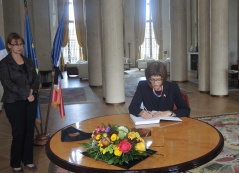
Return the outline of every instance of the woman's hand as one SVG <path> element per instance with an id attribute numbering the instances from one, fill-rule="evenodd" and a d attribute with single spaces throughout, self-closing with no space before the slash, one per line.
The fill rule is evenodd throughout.
<path id="1" fill-rule="evenodd" d="M 29 102 L 35 101 L 33 100 L 35 99 L 34 95 L 31 95 L 27 98 Z"/>
<path id="2" fill-rule="evenodd" d="M 148 119 L 153 118 L 152 114 L 153 113 L 148 111 L 142 110 L 139 115 L 143 118 Z"/>
<path id="3" fill-rule="evenodd" d="M 158 117 L 160 117 L 171 116 L 172 112 L 170 111 L 156 111 L 158 112 L 153 112 L 152 114 L 153 118 Z"/>
<path id="4" fill-rule="evenodd" d="M 34 101 L 35 98 L 33 94 L 33 90 L 31 88 L 30 93 L 27 99 L 28 99 L 29 103 L 30 102 Z"/>

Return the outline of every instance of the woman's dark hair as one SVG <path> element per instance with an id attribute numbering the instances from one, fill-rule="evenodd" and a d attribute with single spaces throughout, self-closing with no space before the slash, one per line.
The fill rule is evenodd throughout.
<path id="1" fill-rule="evenodd" d="M 6 40 L 5 45 L 8 52 L 11 52 L 11 50 L 8 46 L 8 44 L 13 44 L 11 43 L 12 41 L 13 40 L 20 40 L 24 43 L 22 44 L 25 44 L 24 40 L 19 34 L 15 33 L 11 33 L 7 36 Z"/>
<path id="2" fill-rule="evenodd" d="M 147 81 L 150 83 L 149 80 L 151 76 L 161 76 L 163 80 L 163 84 L 166 80 L 167 82 L 167 75 L 168 77 L 166 67 L 163 63 L 159 61 L 157 61 L 153 62 L 149 63 L 149 64 L 146 69 L 145 72 L 145 76 Z"/>

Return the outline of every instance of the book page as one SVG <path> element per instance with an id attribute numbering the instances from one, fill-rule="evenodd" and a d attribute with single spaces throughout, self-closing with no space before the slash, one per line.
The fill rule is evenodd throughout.
<path id="1" fill-rule="evenodd" d="M 169 116 L 152 118 L 150 119 L 145 119 L 141 117 L 137 117 L 131 114 L 130 113 L 130 117 L 134 124 L 137 125 L 153 124 L 160 123 L 161 120 L 176 121 L 183 121 L 180 118 L 176 117 Z"/>
<path id="2" fill-rule="evenodd" d="M 137 117 L 131 114 L 130 113 L 130 117 L 134 124 L 137 125 L 150 124 L 159 123 L 160 121 L 160 119 L 158 118 L 145 119 L 141 117 Z"/>

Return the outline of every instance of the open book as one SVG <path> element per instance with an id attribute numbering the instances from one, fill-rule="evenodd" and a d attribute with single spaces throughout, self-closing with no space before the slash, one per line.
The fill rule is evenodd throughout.
<path id="1" fill-rule="evenodd" d="M 145 119 L 141 117 L 137 117 L 131 114 L 130 113 L 130 117 L 134 124 L 137 125 L 151 124 L 160 123 L 160 120 L 176 121 L 183 121 L 180 118 L 176 117 L 169 116 L 152 118 L 150 119 Z"/>

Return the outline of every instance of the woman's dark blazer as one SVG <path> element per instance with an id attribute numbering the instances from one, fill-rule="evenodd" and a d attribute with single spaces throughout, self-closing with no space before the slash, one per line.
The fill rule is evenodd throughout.
<path id="1" fill-rule="evenodd" d="M 182 96 L 180 92 L 180 88 L 179 88 L 178 84 L 171 82 L 168 81 L 164 82 L 162 96 L 158 97 L 153 93 L 153 89 L 149 86 L 148 82 L 146 80 L 144 81 L 140 81 L 138 84 L 137 88 L 130 105 L 129 106 L 129 113 L 135 115 L 135 116 L 139 116 L 139 114 L 142 110 L 141 105 L 142 102 L 144 106 L 148 111 L 165 111 L 169 110 L 174 112 L 175 113 L 177 117 L 188 116 L 190 115 L 190 109 L 184 98 Z M 176 105 L 177 109 L 173 110 L 174 104 Z"/>
<path id="2" fill-rule="evenodd" d="M 19 100 L 26 100 L 28 97 L 30 93 L 30 89 L 33 89 L 34 93 L 38 93 L 39 84 L 38 77 L 36 71 L 36 70 L 31 59 L 28 59 L 21 55 L 26 66 L 27 70 L 27 75 L 25 72 L 23 68 L 15 62 L 10 52 L 1 62 L 0 60 L 0 78 L 4 91 L 3 96 L 1 101 L 4 103 L 13 103 Z"/>

